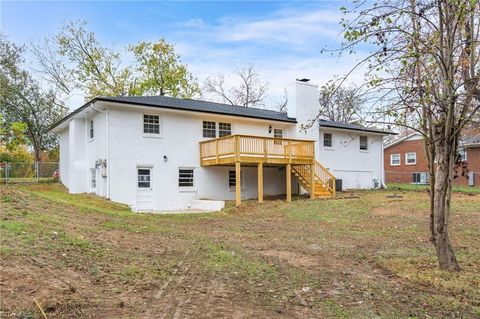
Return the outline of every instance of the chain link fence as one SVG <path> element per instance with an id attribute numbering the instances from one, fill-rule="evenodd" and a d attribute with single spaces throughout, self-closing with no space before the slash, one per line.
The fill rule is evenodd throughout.
<path id="1" fill-rule="evenodd" d="M 7 184 L 14 183 L 30 183 L 49 182 L 58 181 L 59 177 L 59 167 L 58 162 L 34 162 L 30 163 L 26 162 L 2 162 L 0 165 L 0 175 L 3 183 Z"/>

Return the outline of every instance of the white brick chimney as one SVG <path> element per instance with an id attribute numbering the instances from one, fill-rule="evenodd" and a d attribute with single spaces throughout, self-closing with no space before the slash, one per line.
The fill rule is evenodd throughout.
<path id="1" fill-rule="evenodd" d="M 318 121 L 313 124 L 308 130 L 301 130 L 301 125 L 308 125 L 317 117 L 319 109 L 319 86 L 315 84 L 310 83 L 308 79 L 302 79 L 288 85 L 287 88 L 288 97 L 287 110 L 288 117 L 296 118 L 297 124 L 292 137 L 299 138 L 317 140 L 319 136 Z"/>

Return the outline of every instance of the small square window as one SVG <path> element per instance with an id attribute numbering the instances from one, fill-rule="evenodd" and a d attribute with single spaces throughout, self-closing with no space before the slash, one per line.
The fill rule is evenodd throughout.
<path id="1" fill-rule="evenodd" d="M 150 188 L 151 184 L 151 171 L 152 170 L 143 168 L 137 170 L 138 178 L 138 188 Z"/>
<path id="2" fill-rule="evenodd" d="M 331 133 L 323 133 L 323 143 L 324 147 L 332 147 L 333 144 L 332 135 Z"/>
<path id="3" fill-rule="evenodd" d="M 179 187 L 194 187 L 194 170 L 192 169 L 179 169 L 179 177 L 178 181 L 179 183 Z"/>
<path id="4" fill-rule="evenodd" d="M 405 157 L 406 157 L 405 161 L 406 165 L 412 165 L 416 164 L 416 153 L 414 152 L 410 152 L 412 153 L 406 153 Z"/>
<path id="5" fill-rule="evenodd" d="M 368 150 L 368 137 L 366 136 L 360 136 L 360 150 Z"/>
<path id="6" fill-rule="evenodd" d="M 203 137 L 206 138 L 215 138 L 216 136 L 216 122 L 207 121 L 203 121 Z"/>
<path id="7" fill-rule="evenodd" d="M 400 154 L 391 154 L 390 157 L 390 165 L 393 166 L 399 166 L 401 163 Z"/>
<path id="8" fill-rule="evenodd" d="M 147 134 L 160 134 L 160 123 L 159 116 L 157 115 L 146 115 L 145 113 L 144 118 L 144 133 Z"/>
<path id="9" fill-rule="evenodd" d="M 218 136 L 221 137 L 227 136 L 231 135 L 231 123 L 219 123 L 219 132 Z"/>

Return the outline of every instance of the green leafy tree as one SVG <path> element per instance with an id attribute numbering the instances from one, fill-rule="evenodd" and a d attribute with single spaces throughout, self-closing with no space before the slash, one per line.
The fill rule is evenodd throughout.
<path id="1" fill-rule="evenodd" d="M 32 77 L 29 73 L 22 68 L 23 60 L 22 55 L 25 49 L 10 42 L 2 35 L 0 41 L 0 113 L 2 116 L 2 127 L 7 129 L 7 131 L 19 133 L 19 130 L 23 129 L 28 139 L 29 143 L 33 148 L 36 161 L 41 161 L 41 150 L 48 150 L 54 147 L 57 143 L 55 135 L 48 133 L 48 128 L 55 122 L 64 116 L 66 112 L 65 108 L 58 102 L 55 92 L 51 90 L 44 92 L 38 83 Z"/>
<path id="2" fill-rule="evenodd" d="M 186 65 L 182 64 L 180 57 L 175 51 L 173 46 L 162 39 L 157 42 L 143 42 L 130 46 L 129 50 L 134 54 L 135 60 L 129 64 L 125 64 L 125 56 L 118 52 L 108 48 L 98 41 L 95 33 L 88 31 L 86 22 L 69 22 L 59 34 L 51 38 L 47 38 L 44 43 L 32 45 L 32 50 L 39 62 L 39 71 L 59 90 L 69 97 L 74 92 L 82 91 L 88 100 L 97 96 L 159 95 L 188 98 L 197 95 L 200 91 L 196 80 L 188 71 Z"/>
<path id="3" fill-rule="evenodd" d="M 133 93 L 140 95 L 166 95 L 174 97 L 189 98 L 196 96 L 200 93 L 200 89 L 196 80 L 188 70 L 186 65 L 182 64 L 181 58 L 175 51 L 174 46 L 162 39 L 156 42 L 141 42 L 135 45 L 130 46 L 130 50 L 135 56 L 137 63 L 136 68 L 138 75 Z"/>
<path id="4" fill-rule="evenodd" d="M 455 175 L 454 169 L 457 158 L 457 150 L 461 132 L 475 117 L 480 108 L 480 4 L 478 0 L 383 0 L 372 3 L 367 1 L 353 1 L 352 8 L 341 8 L 346 14 L 342 20 L 345 42 L 339 52 L 352 53 L 359 46 L 372 48 L 371 54 L 357 65 L 367 67 L 368 83 L 372 92 L 377 98 L 377 113 L 382 113 L 393 120 L 384 122 L 405 126 L 422 134 L 424 138 L 430 177 L 430 239 L 435 248 L 440 268 L 453 271 L 460 270 L 449 236 L 449 221 L 451 202 L 452 181 Z"/>

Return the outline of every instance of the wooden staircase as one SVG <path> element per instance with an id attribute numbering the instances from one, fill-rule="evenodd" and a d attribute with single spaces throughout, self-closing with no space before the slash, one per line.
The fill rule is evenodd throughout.
<path id="1" fill-rule="evenodd" d="M 313 198 L 329 198 L 335 196 L 335 179 L 334 175 L 329 172 L 326 168 L 317 161 L 315 161 L 314 168 L 314 179 Z M 312 177 L 311 170 L 311 165 L 292 165 L 292 171 L 295 176 L 300 184 L 306 191 L 310 193 L 311 189 L 311 181 Z"/>

